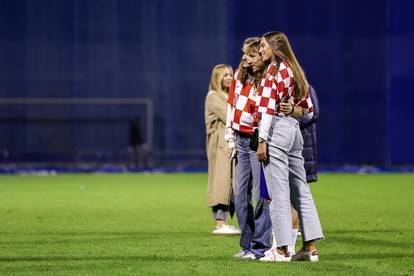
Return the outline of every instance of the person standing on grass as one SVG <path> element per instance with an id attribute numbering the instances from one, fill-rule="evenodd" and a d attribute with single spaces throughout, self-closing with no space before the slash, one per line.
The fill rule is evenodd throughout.
<path id="1" fill-rule="evenodd" d="M 226 223 L 228 218 L 231 192 L 231 163 L 227 156 L 227 143 L 224 137 L 226 120 L 227 102 L 229 90 L 233 76 L 233 72 L 230 65 L 220 64 L 215 66 L 212 72 L 209 87 L 209 91 L 205 100 L 205 115 L 206 137 L 206 147 L 208 162 L 208 205 L 212 208 L 213 214 L 216 224 L 211 234 L 225 236 L 240 235 L 240 230 Z"/>
<path id="2" fill-rule="evenodd" d="M 306 179 L 307 183 L 317 182 L 317 165 L 316 160 L 317 156 L 316 143 L 316 122 L 319 118 L 319 107 L 317 95 L 313 87 L 309 84 L 309 90 L 308 92 L 312 102 L 313 106 L 313 115 L 311 119 L 305 116 L 296 117 L 297 121 L 298 120 L 304 142 L 303 147 L 302 155 L 304 159 L 304 166 L 306 173 Z M 299 220 L 298 215 L 296 210 L 292 206 L 292 223 L 293 227 L 292 234 L 292 245 L 288 245 L 288 249 L 292 256 L 295 252 L 295 246 L 298 234 L 300 234 L 299 229 Z M 273 241 L 272 248 L 268 251 L 271 255 L 273 251 L 277 246 L 276 241 L 273 234 Z M 265 184 L 261 183 L 261 189 L 265 189 L 264 194 L 269 195 Z M 295 108 L 300 109 L 300 106 Z M 298 112 L 299 115 L 302 112 Z"/>
<path id="3" fill-rule="evenodd" d="M 256 156 L 256 152 L 249 147 L 250 140 L 257 126 L 257 118 L 254 117 L 257 89 L 265 67 L 261 57 L 258 52 L 260 47 L 260 37 L 253 37 L 245 40 L 242 47 L 243 53 L 241 62 L 233 80 L 228 101 L 228 106 L 226 128 L 226 138 L 229 148 L 229 158 L 236 156 L 236 173 L 234 187 L 234 197 L 236 214 L 241 230 L 240 244 L 241 248 L 240 252 L 236 253 L 234 257 L 246 259 L 257 259 L 264 256 L 264 252 L 270 248 L 271 230 L 271 225 L 268 201 L 261 198 L 259 181 L 260 177 L 260 164 Z M 253 198 L 256 203 L 253 203 Z"/>
<path id="4" fill-rule="evenodd" d="M 272 256 L 262 257 L 262 261 L 318 261 L 319 259 L 316 249 L 316 241 L 324 238 L 316 207 L 309 186 L 306 182 L 306 175 L 302 158 L 303 140 L 298 123 L 292 116 L 297 116 L 298 113 L 311 117 L 313 112 L 313 106 L 308 93 L 309 87 L 305 75 L 292 50 L 288 39 L 283 32 L 271 32 L 265 34 L 261 40 L 260 53 L 264 61 L 270 63 L 261 84 L 257 104 L 260 118 L 259 129 L 259 146 L 257 150 L 258 159 L 265 163 L 264 170 L 268 190 L 271 199 L 270 208 L 270 213 L 277 244 Z M 294 208 L 298 211 L 303 243 L 302 249 L 292 257 L 288 251 L 288 245 L 292 245 L 292 224 L 291 201 Z"/>

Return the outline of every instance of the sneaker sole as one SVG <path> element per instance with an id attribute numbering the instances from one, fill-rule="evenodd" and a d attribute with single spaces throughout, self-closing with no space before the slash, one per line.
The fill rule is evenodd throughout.
<path id="1" fill-rule="evenodd" d="M 250 261 L 254 261 L 258 260 L 255 258 L 250 258 L 252 257 L 247 258 L 243 258 L 242 256 L 241 260 Z"/>
<path id="2" fill-rule="evenodd" d="M 260 258 L 259 261 L 262 262 L 275 262 L 275 260 L 264 259 Z"/>
<path id="3" fill-rule="evenodd" d="M 317 256 L 310 256 L 310 257 L 309 261 L 312 262 L 319 262 L 319 257 Z"/>
<path id="4" fill-rule="evenodd" d="M 217 236 L 237 236 L 241 234 L 227 233 L 212 233 L 212 235 Z"/>
<path id="5" fill-rule="evenodd" d="M 292 259 L 292 261 L 297 262 L 319 262 L 319 256 L 309 256 L 309 258 L 299 259 Z"/>

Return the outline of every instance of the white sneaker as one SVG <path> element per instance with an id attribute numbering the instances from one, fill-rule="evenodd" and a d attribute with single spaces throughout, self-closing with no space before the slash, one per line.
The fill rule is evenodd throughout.
<path id="1" fill-rule="evenodd" d="M 244 256 L 243 255 L 242 259 L 249 260 L 256 260 L 256 257 L 253 253 L 249 252 Z"/>
<path id="2" fill-rule="evenodd" d="M 231 228 L 227 225 L 223 224 L 223 225 L 217 228 L 212 231 L 212 234 L 218 236 L 231 236 L 240 235 L 240 230 Z"/>
<path id="3" fill-rule="evenodd" d="M 232 225 L 226 225 L 229 227 L 234 230 L 234 231 L 236 234 L 237 235 L 241 235 L 241 230 L 238 228 Z"/>
<path id="4" fill-rule="evenodd" d="M 259 261 L 268 262 L 290 262 L 291 260 L 290 252 L 285 255 L 280 255 L 277 251 L 276 249 L 270 249 L 273 251 L 269 252 L 271 250 L 266 251 L 265 256 L 261 258 L 259 258 Z"/>
<path id="5" fill-rule="evenodd" d="M 288 246 L 288 251 L 290 254 L 290 256 L 292 256 L 296 254 L 295 249 L 295 247 L 293 246 Z"/>
<path id="6" fill-rule="evenodd" d="M 274 246 L 274 243 L 271 248 L 264 252 L 264 254 L 265 256 L 272 255 L 274 250 L 276 249 L 276 246 Z"/>
<path id="7" fill-rule="evenodd" d="M 242 249 L 243 250 L 241 250 L 237 253 L 232 256 L 236 258 L 241 258 L 245 256 L 247 253 L 247 252 Z"/>

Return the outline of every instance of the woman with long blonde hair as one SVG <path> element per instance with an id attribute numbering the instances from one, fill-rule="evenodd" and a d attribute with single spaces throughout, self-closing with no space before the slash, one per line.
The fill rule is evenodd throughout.
<path id="1" fill-rule="evenodd" d="M 260 53 L 264 62 L 269 63 L 259 91 L 258 112 L 260 117 L 259 128 L 259 146 L 257 150 L 258 159 L 265 164 L 265 174 L 268 191 L 272 200 L 270 204 L 270 215 L 274 232 L 276 236 L 277 246 L 272 255 L 264 257 L 262 261 L 318 261 L 319 259 L 316 249 L 316 241 L 324 238 L 318 214 L 309 186 L 306 181 L 306 176 L 302 154 L 303 146 L 303 140 L 298 121 L 293 118 L 301 115 L 311 117 L 313 112 L 313 106 L 308 93 L 309 86 L 305 75 L 293 52 L 287 37 L 283 32 L 270 32 L 262 36 Z M 303 248 L 292 257 L 288 251 L 288 245 L 292 245 L 292 221 L 291 204 L 298 211 L 303 242 Z"/>
<path id="2" fill-rule="evenodd" d="M 233 76 L 233 72 L 230 65 L 222 64 L 214 66 L 211 76 L 208 93 L 205 100 L 206 147 L 208 162 L 208 205 L 212 208 L 213 214 L 216 224 L 215 228 L 212 232 L 213 235 L 231 236 L 240 234 L 240 230 L 226 223 L 228 218 L 230 197 L 232 188 L 231 181 L 231 163 L 227 156 L 227 143 L 224 138 L 228 95 Z"/>

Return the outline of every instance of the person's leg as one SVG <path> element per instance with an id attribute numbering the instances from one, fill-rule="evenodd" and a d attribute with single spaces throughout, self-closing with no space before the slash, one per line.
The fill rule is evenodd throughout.
<path id="1" fill-rule="evenodd" d="M 220 228 L 223 225 L 225 225 L 228 217 L 228 205 L 219 204 L 217 205 L 212 207 L 213 215 L 213 217 L 216 223 L 216 229 Z"/>
<path id="2" fill-rule="evenodd" d="M 291 188 L 291 199 L 293 206 L 298 212 L 302 234 L 303 244 L 303 249 L 310 251 L 316 250 L 315 241 L 323 238 L 323 234 L 318 214 L 310 189 L 309 185 L 306 181 L 306 175 L 303 164 L 302 150 L 303 140 L 301 136 L 299 128 L 297 128 L 296 137 L 292 150 L 289 154 L 289 173 Z"/>
<path id="3" fill-rule="evenodd" d="M 284 151 L 276 147 L 269 145 L 269 162 L 265 168 L 266 181 L 271 199 L 270 206 L 270 215 L 273 229 L 278 247 L 284 247 L 287 251 L 287 246 L 292 243 L 291 238 L 292 222 L 291 211 L 289 183 L 288 157 Z"/>
<path id="4" fill-rule="evenodd" d="M 258 258 L 263 257 L 265 252 L 271 248 L 272 230 L 272 224 L 270 219 L 269 208 L 269 200 L 261 198 L 260 193 L 260 175 L 261 163 L 258 161 L 256 151 L 250 151 L 250 162 L 252 170 L 252 185 L 254 196 L 256 203 L 254 210 L 254 232 L 253 237 L 251 243 L 251 250 L 254 255 Z"/>
<path id="5" fill-rule="evenodd" d="M 139 156 L 140 158 L 139 151 L 139 146 L 133 146 L 132 149 L 132 154 L 133 164 L 134 164 L 137 171 L 139 171 L 141 167 L 140 166 L 140 161 Z"/>
<path id="6" fill-rule="evenodd" d="M 213 216 L 216 222 L 216 226 L 214 230 L 212 232 L 213 235 L 220 236 L 229 236 L 240 235 L 240 230 L 232 226 L 226 224 L 229 212 L 229 205 L 219 204 L 217 205 L 212 207 L 213 212 Z"/>
<path id="7" fill-rule="evenodd" d="M 288 250 L 291 254 L 291 255 L 295 254 L 295 248 L 298 232 L 299 224 L 299 220 L 297 211 L 292 207 L 291 206 L 292 216 L 292 227 L 293 225 L 292 233 L 292 244 L 288 246 Z"/>
<path id="8" fill-rule="evenodd" d="M 253 207 L 251 201 L 251 172 L 249 150 L 248 151 L 249 140 L 248 138 L 240 137 L 238 136 L 236 140 L 237 159 L 236 168 L 236 180 L 234 186 L 234 199 L 236 215 L 241 230 L 240 245 L 245 252 L 250 251 L 250 242 L 252 238 L 254 230 L 253 211 Z"/>
<path id="9" fill-rule="evenodd" d="M 275 116 L 272 121 L 273 125 L 269 132 L 270 136 L 268 148 L 269 154 L 269 159 L 268 164 L 265 168 L 266 180 L 271 200 L 270 207 L 270 213 L 273 229 L 276 236 L 277 247 L 275 252 L 279 257 L 275 256 L 280 261 L 286 261 L 290 260 L 288 253 L 288 245 L 292 245 L 292 218 L 290 196 L 289 173 L 289 163 L 288 154 L 292 147 L 295 137 L 295 128 L 289 118 L 285 117 L 281 118 Z M 279 258 L 281 256 L 286 256 L 284 257 Z"/>

